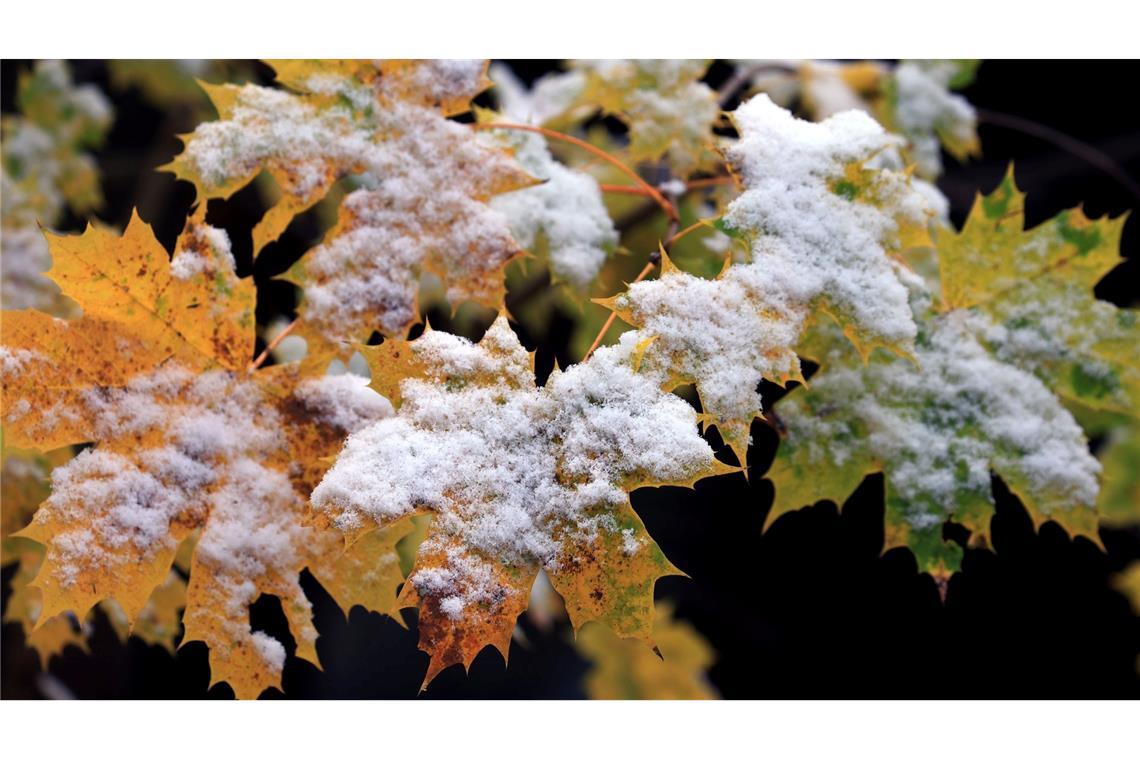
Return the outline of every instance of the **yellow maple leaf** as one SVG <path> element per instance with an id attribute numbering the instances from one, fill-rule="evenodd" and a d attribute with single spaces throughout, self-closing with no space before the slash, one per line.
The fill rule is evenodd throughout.
<path id="1" fill-rule="evenodd" d="M 11 591 L 3 617 L 3 623 L 16 622 L 22 627 L 26 645 L 35 650 L 39 658 L 42 670 L 46 671 L 52 657 L 62 653 L 67 646 L 74 645 L 88 652 L 87 636 L 83 627 L 75 616 L 67 611 L 45 618 L 39 590 L 30 585 L 37 574 L 44 558 L 44 547 L 28 539 L 14 537 L 5 540 L 5 562 L 14 561 L 18 563 L 18 567 L 11 580 Z"/>
<path id="2" fill-rule="evenodd" d="M 256 372 L 246 370 L 253 347 L 252 284 L 237 279 L 225 234 L 204 226 L 202 210 L 188 222 L 171 262 L 137 215 L 122 237 L 91 227 L 82 237 L 49 237 L 55 263 L 50 275 L 85 309 L 82 318 L 64 321 L 36 312 L 5 312 L 2 326 L 5 439 L 22 446 L 85 442 L 97 443 L 56 472 L 53 492 L 20 535 L 46 545 L 46 559 L 31 586 L 42 594 L 41 622 L 69 610 L 81 620 L 96 602 L 114 598 L 132 626 L 138 625 L 152 593 L 166 582 L 180 542 L 200 530 L 186 591 L 185 642 L 202 638 L 209 646 L 214 681 L 227 680 L 240 697 L 255 697 L 267 686 L 279 686 L 284 653 L 279 643 L 249 629 L 248 608 L 262 592 L 279 596 L 298 645 L 297 656 L 316 661 L 310 607 L 296 579 L 301 569 L 339 551 L 339 539 L 305 524 L 307 496 L 347 431 L 390 412 L 390 405 L 367 388 L 364 379 L 314 374 L 316 365 L 283 365 Z"/>
<path id="3" fill-rule="evenodd" d="M 688 623 L 675 619 L 671 607 L 666 604 L 658 604 L 653 631 L 656 652 L 631 639 L 622 638 L 602 625 L 590 624 L 580 632 L 576 645 L 593 665 L 585 680 L 586 694 L 592 699 L 606 700 L 621 699 L 700 700 L 717 698 L 716 692 L 707 681 L 705 673 L 714 661 L 714 652 L 705 639 Z"/>
<path id="4" fill-rule="evenodd" d="M 574 628 L 597 619 L 625 636 L 647 640 L 652 635 L 652 593 L 656 578 L 678 572 L 652 540 L 630 506 L 627 492 L 642 485 L 691 485 L 696 479 L 734 469 L 718 463 L 697 433 L 692 408 L 660 388 L 662 377 L 639 375 L 634 368 L 635 340 L 598 351 L 588 362 L 552 376 L 543 388 L 534 387 L 533 361 L 501 316 L 478 344 L 435 330 L 394 348 L 373 357 L 402 356 L 397 372 L 411 368 L 411 376 L 400 381 L 400 412 L 353 435 L 313 495 L 313 507 L 340 531 L 352 536 L 375 524 L 383 528 L 418 512 L 434 517 L 401 595 L 401 604 L 419 606 L 421 647 L 432 656 L 425 684 L 451 663 L 469 664 L 484 646 L 493 645 L 506 657 L 516 618 L 526 608 L 529 592 L 540 567 L 563 597 Z M 393 369 L 375 363 L 374 379 Z"/>
<path id="5" fill-rule="evenodd" d="M 227 197 L 265 169 L 282 189 L 281 199 L 253 229 L 255 252 L 282 233 L 293 216 L 317 203 L 340 176 L 356 175 L 363 185 L 343 199 L 336 224 L 322 244 L 307 253 L 286 276 L 304 290 L 299 335 L 307 339 L 310 355 L 339 349 L 342 342 L 362 342 L 377 328 L 387 335 L 402 335 L 417 317 L 418 280 L 426 271 L 441 278 L 453 303 L 467 298 L 496 309 L 502 305 L 504 266 L 521 253 L 502 217 L 491 212 L 486 203 L 494 196 L 535 182 L 506 152 L 478 139 L 471 129 L 444 117 L 467 108 L 471 98 L 487 86 L 485 61 L 274 61 L 280 81 L 297 92 L 246 85 L 207 88 L 222 120 L 201 125 L 186 140 L 186 149 L 167 168 L 196 185 L 200 198 Z"/>
<path id="6" fill-rule="evenodd" d="M 672 171 L 683 178 L 716 164 L 716 137 L 713 130 L 721 116 L 716 92 L 701 81 L 710 61 L 687 59 L 675 60 L 649 59 L 640 60 L 577 61 L 573 65 L 575 70 L 585 73 L 586 79 L 581 95 L 575 106 L 585 103 L 592 104 L 622 120 L 629 128 L 630 154 L 633 161 L 653 161 L 667 156 Z"/>

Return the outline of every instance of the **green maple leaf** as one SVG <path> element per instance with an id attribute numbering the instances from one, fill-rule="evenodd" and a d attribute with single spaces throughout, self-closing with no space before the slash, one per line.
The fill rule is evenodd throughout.
<path id="1" fill-rule="evenodd" d="M 961 232 L 941 235 L 938 245 L 945 304 L 949 308 L 972 308 L 985 314 L 994 324 L 984 335 L 987 346 L 1000 358 L 1032 372 L 1057 393 L 1094 409 L 1113 411 L 1135 417 L 1140 406 L 1140 314 L 1134 309 L 1122 309 L 1096 298 L 1092 290 L 1099 280 L 1123 260 L 1118 252 L 1125 216 L 1090 220 L 1080 208 L 1067 211 L 1028 231 L 1024 227 L 1024 195 L 1015 185 L 1012 170 L 990 195 L 978 197 Z"/>

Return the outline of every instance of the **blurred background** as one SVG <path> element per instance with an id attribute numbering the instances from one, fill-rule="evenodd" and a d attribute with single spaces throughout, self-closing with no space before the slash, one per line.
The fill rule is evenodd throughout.
<path id="1" fill-rule="evenodd" d="M 1047 522 L 1038 533 L 1016 498 L 995 481 L 994 551 L 967 550 L 962 571 L 950 581 L 946 604 L 904 548 L 882 554 L 883 490 L 879 476 L 869 477 L 844 505 L 824 503 L 785 515 L 761 534 L 773 491 L 762 475 L 775 455 L 776 435 L 757 422 L 748 459 L 754 477 L 718 477 L 688 489 L 644 489 L 633 493 L 633 505 L 667 556 L 690 577 L 660 580 L 657 598 L 675 611 L 677 646 L 692 655 L 687 681 L 662 685 L 659 695 L 737 698 L 1140 697 L 1140 622 L 1110 579 L 1140 555 L 1140 532 L 1102 529 L 1105 552 Z M 982 157 L 962 164 L 947 156 L 938 186 L 950 200 L 952 220 L 960 225 L 977 193 L 993 189 L 1014 161 L 1030 227 L 1078 204 L 1092 217 L 1125 213 L 1140 206 L 1140 123 L 1122 85 L 1140 74 L 1137 62 L 1027 61 L 985 61 L 963 94 L 978 110 Z M 190 75 L 213 81 L 271 82 L 272 70 L 251 60 L 195 63 L 75 61 L 68 64 L 76 84 L 93 84 L 110 100 L 114 114 L 104 141 L 92 149 L 104 197 L 92 216 L 121 229 L 135 207 L 170 250 L 195 197 L 191 186 L 156 170 L 182 149 L 176 136 L 215 116 Z M 2 698 L 228 698 L 233 694 L 225 683 L 208 690 L 207 650 L 197 641 L 176 652 L 120 635 L 99 608 L 87 623 L 86 648 L 68 644 L 43 667 L 18 622 L 3 624 Z M 284 670 L 284 692 L 291 698 L 415 698 L 428 660 L 416 647 L 415 614 L 405 610 L 406 626 L 356 607 L 345 616 L 307 572 L 301 581 L 314 605 L 323 671 L 290 656 Z M 589 681 L 612 655 L 636 672 L 635 654 L 615 654 L 617 642 L 576 643 L 555 599 L 522 618 L 507 668 L 494 650 L 483 651 L 468 674 L 454 667 L 438 676 L 421 698 L 573 698 L 605 694 Z M 274 279 L 320 239 L 333 220 L 330 201 L 302 215 L 253 262 L 249 232 L 267 207 L 267 193 L 255 182 L 228 200 L 210 202 L 209 221 L 230 231 L 239 273 L 257 280 L 259 325 L 292 318 L 294 287 Z M 535 273 L 520 273 L 509 279 L 508 302 L 522 340 L 537 353 L 538 379 L 579 357 L 584 318 L 559 302 L 535 306 Z M 1134 219 L 1125 226 L 1122 253 L 1128 260 L 1098 285 L 1097 296 L 1123 307 L 1140 304 L 1139 233 Z M 432 325 L 478 338 L 489 322 L 486 315 L 450 312 L 439 304 L 429 309 Z M 253 609 L 253 626 L 285 642 L 292 641 L 277 600 L 264 596 Z M 16 83 L 31 62 L 3 61 L 0 100 L 5 115 L 16 112 Z M 561 68 L 558 61 L 509 61 L 524 83 Z M 717 61 L 705 79 L 715 88 L 732 76 L 732 66 Z M 86 219 L 64 210 L 55 229 L 79 231 Z M 596 126 L 620 140 L 624 127 L 612 119 L 599 119 Z M 4 605 L 8 608 L 15 565 L 3 571 Z M 765 401 L 781 396 L 775 386 L 765 389 Z M 657 222 L 644 222 L 649 239 Z M 494 105 L 486 93 L 476 102 Z"/>

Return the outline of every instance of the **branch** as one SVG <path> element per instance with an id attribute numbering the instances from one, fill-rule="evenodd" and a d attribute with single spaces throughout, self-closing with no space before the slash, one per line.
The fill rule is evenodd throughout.
<path id="1" fill-rule="evenodd" d="M 599 189 L 603 192 L 616 194 L 635 195 L 649 197 L 648 193 L 643 187 L 637 186 L 608 184 L 606 183 L 599 183 Z"/>
<path id="2" fill-rule="evenodd" d="M 672 221 L 679 218 L 675 207 L 658 190 L 648 183 L 635 171 L 623 162 L 606 152 L 576 137 L 541 127 L 527 125 L 504 123 L 487 123 L 485 124 L 471 124 L 472 128 L 478 130 L 493 130 L 498 129 L 524 131 L 540 134 L 552 139 L 560 140 L 576 146 L 612 164 L 632 179 L 643 190 L 645 194 L 656 202 Z"/>
<path id="3" fill-rule="evenodd" d="M 612 311 L 589 348 L 583 357 L 582 361 L 586 361 L 600 344 L 606 334 L 615 321 L 617 316 L 616 312 Z M 650 273 L 660 260 L 660 255 L 651 255 L 650 259 L 646 264 L 641 271 L 629 285 L 635 284 L 641 281 Z"/>
<path id="4" fill-rule="evenodd" d="M 1113 178 L 1135 198 L 1140 202 L 1140 187 L 1113 158 L 1096 147 L 1047 125 L 1014 115 L 981 109 L 976 110 L 978 121 L 1033 136 L 1075 156 L 1098 168 Z"/>
<path id="5" fill-rule="evenodd" d="M 678 234 L 677 230 L 679 226 L 678 220 L 672 219 L 665 236 L 666 240 L 660 249 L 650 253 L 647 263 L 635 278 L 629 285 L 635 284 L 643 280 L 661 261 L 661 253 L 666 252 L 669 246 L 674 242 L 700 224 L 690 226 L 682 233 Z M 600 344 L 617 317 L 617 313 L 612 311 L 581 361 L 586 361 Z"/>
<path id="6" fill-rule="evenodd" d="M 280 343 L 287 336 L 299 325 L 300 318 L 295 319 L 279 333 L 272 340 L 255 360 L 251 362 L 246 371 L 253 373 L 266 361 L 270 354 Z"/>

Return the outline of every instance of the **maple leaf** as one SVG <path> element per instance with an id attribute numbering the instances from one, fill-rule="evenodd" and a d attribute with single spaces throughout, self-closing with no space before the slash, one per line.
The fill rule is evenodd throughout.
<path id="1" fill-rule="evenodd" d="M 717 699 L 716 691 L 707 683 L 705 673 L 715 660 L 714 652 L 705 639 L 688 623 L 674 618 L 672 608 L 664 603 L 657 605 L 653 634 L 656 652 L 633 640 L 621 638 L 603 626 L 595 624 L 584 626 L 577 639 L 577 647 L 593 664 L 585 679 L 586 693 L 590 699 L 647 699 L 676 700 Z"/>
<path id="2" fill-rule="evenodd" d="M 336 224 L 322 243 L 307 253 L 286 276 L 304 290 L 300 334 L 309 341 L 310 356 L 340 341 L 363 341 L 378 327 L 386 336 L 402 335 L 417 316 L 417 297 L 421 273 L 438 275 L 454 304 L 466 298 L 499 309 L 503 296 L 502 271 L 521 251 L 511 236 L 505 219 L 486 205 L 493 196 L 535 183 L 507 152 L 477 138 L 470 128 L 444 118 L 469 107 L 470 99 L 487 86 L 485 61 L 299 61 L 274 63 L 280 80 L 298 93 L 250 85 L 206 87 L 222 120 L 201 125 L 186 140 L 186 149 L 167 168 L 195 184 L 200 198 L 227 197 L 265 170 L 279 183 L 283 197 L 254 228 L 255 252 L 282 233 L 293 216 L 319 201 L 339 177 L 354 175 L 362 186 L 343 199 Z"/>
<path id="3" fill-rule="evenodd" d="M 716 92 L 701 81 L 710 61 L 686 59 L 648 59 L 638 60 L 575 61 L 572 66 L 586 75 L 580 102 L 593 104 L 623 121 L 629 128 L 630 154 L 633 161 L 652 161 L 666 156 L 672 169 L 678 176 L 686 177 L 715 163 L 716 138 L 712 130 L 721 116 Z"/>
<path id="4" fill-rule="evenodd" d="M 1134 562 L 1115 578 L 1114 588 L 1128 598 L 1135 614 L 1140 615 L 1140 562 Z M 1140 662 L 1137 662 L 1138 667 L 1140 667 Z"/>
<path id="5" fill-rule="evenodd" d="M 166 578 L 152 593 L 133 624 L 122 609 L 111 600 L 103 600 L 99 605 L 121 642 L 125 643 L 129 636 L 133 635 L 148 644 L 160 646 L 173 655 L 176 651 L 176 642 L 181 631 L 182 613 L 187 603 L 187 583 L 178 571 L 171 569 Z"/>
<path id="6" fill-rule="evenodd" d="M 18 566 L 10 581 L 11 594 L 8 598 L 3 621 L 21 624 L 26 644 L 36 650 L 42 669 L 46 671 L 50 659 L 71 644 L 87 650 L 86 633 L 70 615 L 62 614 L 40 622 L 42 607 L 38 591 L 28 585 L 35 577 L 43 560 L 44 548 L 28 539 L 11 535 L 27 525 L 37 506 L 50 492 L 48 473 L 71 458 L 72 452 L 68 447 L 43 454 L 4 447 L 2 455 L 2 478 L 0 482 L 0 563 L 6 566 L 16 562 Z"/>
<path id="7" fill-rule="evenodd" d="M 9 536 L 26 527 L 39 504 L 50 495 L 50 473 L 54 468 L 63 464 L 72 458 L 73 452 L 69 446 L 42 453 L 30 450 L 20 450 L 7 445 L 0 445 L 0 537 L 0 564 L 9 564 Z"/>
<path id="8" fill-rule="evenodd" d="M 715 425 L 742 465 L 746 460 L 751 421 L 761 414 L 761 398 L 756 389 L 761 377 L 783 382 L 801 378 L 799 359 L 794 350 L 799 338 L 799 325 L 768 305 L 757 267 L 728 265 L 716 279 L 710 280 L 688 274 L 675 267 L 667 255 L 662 255 L 660 278 L 633 284 L 626 293 L 599 302 L 613 309 L 625 321 L 653 339 L 647 346 L 644 361 L 666 373 L 666 391 L 687 383 L 695 383 L 707 421 Z"/>
<path id="9" fill-rule="evenodd" d="M 761 93 L 730 114 L 742 139 L 727 151 L 727 158 L 742 177 L 745 190 L 728 208 L 723 223 L 752 240 L 752 264 L 760 270 L 770 304 L 786 313 L 786 318 L 805 323 L 818 308 L 835 319 L 864 357 L 877 345 L 904 354 L 910 352 L 916 330 L 894 256 L 909 247 L 929 242 L 927 227 L 931 214 L 923 197 L 912 188 L 906 174 L 867 166 L 874 156 L 898 142 L 863 112 L 841 112 L 819 124 L 798 120 Z"/>
<path id="10" fill-rule="evenodd" d="M 26 644 L 37 652 L 42 671 L 47 671 L 51 658 L 62 653 L 67 646 L 74 645 L 85 651 L 89 651 L 86 632 L 74 615 L 66 612 L 44 618 L 40 593 L 31 584 L 43 562 L 44 548 L 33 541 L 19 538 L 11 538 L 6 541 L 7 546 L 7 559 L 14 559 L 19 565 L 11 580 L 11 591 L 3 617 L 4 623 L 18 623 L 22 628 Z"/>
<path id="11" fill-rule="evenodd" d="M 745 192 L 730 204 L 720 227 L 751 241 L 751 261 L 729 265 L 712 281 L 679 271 L 664 257 L 660 279 L 635 283 L 627 292 L 602 302 L 652 340 L 645 352 L 646 363 L 667 373 L 667 388 L 695 382 L 705 413 L 744 464 L 751 421 L 762 412 L 757 387 L 762 378 L 782 383 L 802 377 L 794 348 L 819 309 L 834 317 L 864 356 L 877 344 L 905 354 L 911 351 L 915 328 L 907 300 L 901 251 L 930 240 L 925 230 L 930 211 L 903 174 L 865 167 L 874 154 L 895 141 L 867 116 L 854 112 L 843 113 L 818 125 L 796 119 L 761 94 L 733 114 L 742 138 L 727 154 L 743 177 Z"/>
<path id="12" fill-rule="evenodd" d="M 541 184 L 498 195 L 491 202 L 491 208 L 507 216 L 513 238 L 531 254 L 541 254 L 549 263 L 552 281 L 567 283 L 578 291 L 584 291 L 598 275 L 608 255 L 617 245 L 619 236 L 607 211 L 598 182 L 586 172 L 573 169 L 554 159 L 542 135 L 528 132 L 500 130 L 483 134 L 513 150 L 516 159 L 525 170 L 539 180 Z M 496 114 L 477 110 L 480 124 L 492 124 L 499 120 Z M 527 121 L 524 115 L 507 111 L 502 116 L 509 121 Z"/>
<path id="13" fill-rule="evenodd" d="M 872 110 L 872 103 L 881 93 L 883 82 L 889 75 L 887 68 L 877 62 L 863 61 L 845 63 L 814 61 L 802 61 L 797 70 L 781 75 L 776 71 L 777 80 L 760 89 L 774 93 L 772 85 L 778 85 L 781 90 L 794 94 L 797 76 L 803 108 L 814 121 L 819 121 L 845 110 Z M 786 106 L 785 98 L 780 103 Z"/>
<path id="14" fill-rule="evenodd" d="M 321 462 L 353 428 L 390 412 L 390 406 L 366 388 L 364 379 L 312 376 L 313 366 L 283 365 L 252 373 L 246 370 L 253 346 L 253 283 L 237 279 L 225 234 L 204 225 L 202 208 L 188 223 L 171 261 L 136 214 L 122 237 L 96 227 L 77 237 L 48 236 L 54 263 L 50 275 L 84 310 L 83 317 L 64 321 L 33 312 L 4 312 L 2 362 L 6 435 L 15 445 L 45 447 L 91 441 L 97 444 L 54 472 L 52 493 L 20 535 L 46 545 L 46 557 L 32 586 L 42 593 L 43 620 L 70 610 L 81 620 L 96 602 L 114 598 L 132 626 L 137 624 L 152 592 L 167 581 L 178 544 L 195 530 L 201 533 L 189 566 L 183 642 L 200 639 L 209 645 L 213 681 L 228 680 L 238 697 L 255 697 L 267 686 L 279 686 L 284 653 L 281 644 L 249 628 L 248 608 L 262 592 L 279 596 L 298 645 L 297 656 L 316 661 L 311 610 L 296 577 L 304 566 L 330 560 L 340 539 L 305 525 L 306 498 L 327 465 Z"/>
<path id="15" fill-rule="evenodd" d="M 63 316 L 74 307 L 59 295 L 59 290 L 41 274 L 51 262 L 40 226 L 51 227 L 60 222 L 67 207 L 80 216 L 101 205 L 97 167 L 85 149 L 99 145 L 111 120 L 111 106 L 97 89 L 90 85 L 75 87 L 62 61 L 38 61 L 33 71 L 20 73 L 16 96 L 21 115 L 4 115 L 1 125 L 4 159 L 0 175 L 2 203 L 0 217 L 4 245 L 0 251 L 0 296 L 5 308 L 36 308 Z"/>
<path id="16" fill-rule="evenodd" d="M 846 110 L 860 110 L 873 114 L 884 127 L 905 139 L 898 147 L 906 164 L 910 164 L 919 178 L 934 181 L 942 172 L 941 152 L 943 148 L 961 162 L 980 153 L 980 142 L 976 131 L 977 117 L 974 109 L 965 98 L 952 92 L 968 85 L 974 78 L 979 62 L 975 60 L 905 60 L 892 67 L 873 61 L 838 63 L 823 61 L 804 61 L 794 73 L 778 74 L 763 86 L 787 106 L 798 88 L 803 107 L 817 121 Z"/>
<path id="17" fill-rule="evenodd" d="M 1086 406 L 1135 416 L 1140 408 L 1140 311 L 1120 308 L 1096 298 L 1092 290 L 1099 280 L 1123 260 L 1118 252 L 1125 218 L 1089 220 L 1080 208 L 1065 212 L 1030 230 L 1024 230 L 1024 195 L 1015 185 L 1012 170 L 989 196 L 978 196 L 960 233 L 946 231 L 938 236 L 938 249 L 944 298 L 946 308 L 972 308 L 986 315 L 994 323 L 984 334 L 986 344 L 999 358 L 1029 370 L 1060 394 Z"/>
<path id="18" fill-rule="evenodd" d="M 401 624 L 397 592 L 407 574 L 401 566 L 400 556 L 393 548 L 412 534 L 416 527 L 412 519 L 408 518 L 384 528 L 373 529 L 359 536 L 340 552 L 328 552 L 323 555 L 329 559 L 310 568 L 314 575 L 347 616 L 351 608 L 356 606 L 390 616 Z"/>
<path id="19" fill-rule="evenodd" d="M 656 578 L 677 572 L 650 537 L 628 501 L 628 491 L 644 485 L 681 484 L 732 469 L 719 464 L 696 431 L 694 411 L 681 400 L 659 390 L 661 378 L 642 376 L 632 368 L 637 336 L 595 353 L 588 362 L 551 376 L 544 388 L 535 388 L 532 361 L 502 316 L 477 343 L 433 330 L 410 342 L 385 341 L 386 351 L 370 352 L 374 377 L 399 377 L 398 414 L 351 435 L 335 464 L 312 494 L 313 508 L 349 536 L 375 525 L 384 528 L 414 513 L 434 516 L 401 596 L 402 606 L 419 606 L 420 648 L 432 655 L 424 686 L 445 667 L 458 662 L 468 666 L 483 646 L 494 645 L 506 659 L 516 618 L 526 608 L 529 591 L 541 567 L 564 599 L 574 628 L 598 619 L 625 637 L 648 639 L 652 633 L 652 593 Z M 395 368 L 379 363 L 386 355 L 398 360 Z"/>
<path id="20" fill-rule="evenodd" d="M 958 160 L 980 155 L 980 142 L 976 130 L 977 114 L 965 98 L 950 91 L 968 85 L 973 79 L 979 62 L 975 60 L 921 60 L 901 62 L 881 83 L 883 93 L 876 106 L 876 110 L 884 125 L 907 138 L 907 153 L 920 177 L 933 179 L 942 173 L 941 152 L 942 147 Z"/>
<path id="21" fill-rule="evenodd" d="M 1101 522 L 1111 524 L 1131 524 L 1140 523 L 1140 478 L 1136 477 L 1140 469 L 1140 425 L 1132 422 L 1111 431 L 1099 455 L 1103 468 L 1102 482 L 1098 510 Z"/>
<path id="22" fill-rule="evenodd" d="M 960 567 L 961 547 L 942 539 L 942 525 L 951 519 L 971 530 L 971 545 L 987 546 L 993 506 L 990 471 L 998 473 L 1023 502 L 1037 526 L 1048 518 L 1098 544 L 1096 510 L 1100 466 L 1089 453 L 1083 431 L 1057 398 L 1033 375 L 993 358 L 976 338 L 970 314 L 953 312 L 922 318 L 915 361 L 878 355 L 867 365 L 843 347 L 841 339 L 832 337 L 830 350 L 816 357 L 824 364 L 807 389 L 796 390 L 776 405 L 780 422 L 786 431 L 768 474 L 777 491 L 767 523 L 788 511 L 827 498 L 841 503 L 869 472 L 883 472 L 886 488 L 885 549 L 907 545 L 915 554 L 921 571 L 930 572 L 944 590 L 945 580 Z"/>

